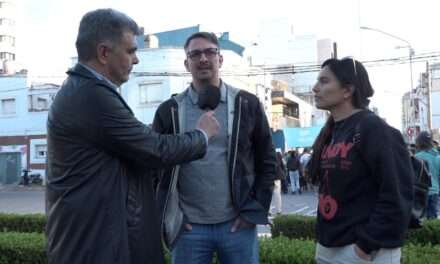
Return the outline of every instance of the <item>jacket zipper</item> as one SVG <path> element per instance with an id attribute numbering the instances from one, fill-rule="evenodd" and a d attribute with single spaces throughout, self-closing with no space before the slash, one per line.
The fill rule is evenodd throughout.
<path id="1" fill-rule="evenodd" d="M 240 129 L 241 117 L 241 111 L 242 99 L 243 98 L 239 97 L 238 117 L 237 124 L 237 130 L 235 144 L 234 152 L 232 169 L 231 178 L 231 192 L 232 200 L 233 204 L 235 200 L 234 192 L 234 188 L 235 170 L 236 162 L 238 149 L 239 133 Z"/>

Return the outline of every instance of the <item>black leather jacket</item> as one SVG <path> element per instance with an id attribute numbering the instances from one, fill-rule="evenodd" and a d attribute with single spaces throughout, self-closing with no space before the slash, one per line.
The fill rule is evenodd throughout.
<path id="1" fill-rule="evenodd" d="M 203 135 L 199 130 L 176 136 L 160 135 L 136 119 L 130 109 L 119 94 L 108 82 L 98 79 L 82 65 L 78 64 L 68 72 L 69 76 L 63 84 L 51 107 L 47 121 L 48 143 L 48 161 L 46 201 L 47 205 L 47 249 L 49 263 L 107 264 L 112 263 L 164 263 L 159 230 L 159 221 L 155 204 L 150 169 L 173 165 L 203 157 L 206 150 L 206 143 Z"/>
<path id="2" fill-rule="evenodd" d="M 274 182 L 276 175 L 276 154 L 274 150 L 271 134 L 267 119 L 258 98 L 254 95 L 227 85 L 228 93 L 227 103 L 228 111 L 228 132 L 230 140 L 228 148 L 228 172 L 231 184 L 231 194 L 233 206 L 242 218 L 254 224 L 267 224 Z M 167 247 L 172 248 L 182 230 L 185 217 L 179 206 L 179 192 L 177 186 L 179 166 L 175 166 L 161 171 L 162 177 L 158 187 L 158 200 L 162 213 L 162 230 Z M 153 124 L 153 128 L 156 132 L 171 134 L 179 134 L 182 126 L 180 117 L 183 113 L 180 108 L 184 107 L 183 100 L 189 90 L 170 99 L 159 106 Z"/>

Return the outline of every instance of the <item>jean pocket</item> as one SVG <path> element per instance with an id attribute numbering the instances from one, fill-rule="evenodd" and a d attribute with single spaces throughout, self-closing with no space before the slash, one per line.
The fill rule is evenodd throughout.
<path id="1" fill-rule="evenodd" d="M 356 251 L 355 246 L 355 244 L 351 244 L 349 247 L 349 252 L 352 254 L 350 254 L 353 259 L 354 262 L 352 263 L 373 263 L 373 261 L 365 260 L 360 257 Z"/>

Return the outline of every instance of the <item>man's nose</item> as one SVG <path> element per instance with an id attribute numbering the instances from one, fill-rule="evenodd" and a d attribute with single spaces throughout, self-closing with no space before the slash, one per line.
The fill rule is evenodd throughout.
<path id="1" fill-rule="evenodd" d="M 200 61 L 207 61 L 208 60 L 206 55 L 203 51 L 200 56 Z"/>
<path id="2" fill-rule="evenodd" d="M 134 54 L 133 62 L 131 63 L 136 64 L 140 63 L 139 62 L 139 60 L 136 54 Z"/>
<path id="3" fill-rule="evenodd" d="M 314 92 L 316 94 L 317 93 L 319 89 L 318 88 L 318 83 L 315 83 L 312 88 L 312 92 Z"/>

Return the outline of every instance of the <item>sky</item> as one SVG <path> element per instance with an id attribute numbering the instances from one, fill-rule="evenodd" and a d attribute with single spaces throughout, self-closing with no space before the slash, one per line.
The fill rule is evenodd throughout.
<path id="1" fill-rule="evenodd" d="M 404 43 L 377 32 L 360 30 L 358 26 L 366 26 L 379 29 L 397 36 L 410 42 L 416 54 L 427 52 L 440 51 L 440 34 L 436 34 L 438 30 L 437 13 L 440 8 L 440 1 L 430 0 L 409 0 L 405 1 L 391 0 L 386 1 L 380 0 L 289 0 L 254 1 L 242 0 L 202 1 L 198 0 L 176 1 L 165 0 L 157 1 L 113 0 L 15 0 L 17 5 L 17 60 L 33 77 L 52 76 L 63 78 L 65 70 L 71 65 L 70 58 L 77 55 L 74 44 L 80 19 L 87 12 L 94 9 L 111 7 L 119 10 L 134 18 L 148 33 L 168 30 L 200 24 L 214 32 L 230 32 L 231 39 L 246 47 L 257 41 L 258 29 L 261 21 L 280 18 L 288 18 L 292 23 L 295 35 L 312 34 L 322 38 L 330 38 L 337 42 L 339 57 L 352 56 L 360 60 L 369 60 L 404 56 L 408 56 L 408 49 L 396 49 L 395 47 Z M 400 128 L 401 116 L 401 97 L 403 93 L 410 90 L 410 73 L 408 64 L 368 68 L 370 79 L 376 91 L 372 104 L 379 108 L 380 115 L 395 127 Z M 416 85 L 420 71 L 426 66 L 422 63 L 413 63 L 413 78 Z"/>

